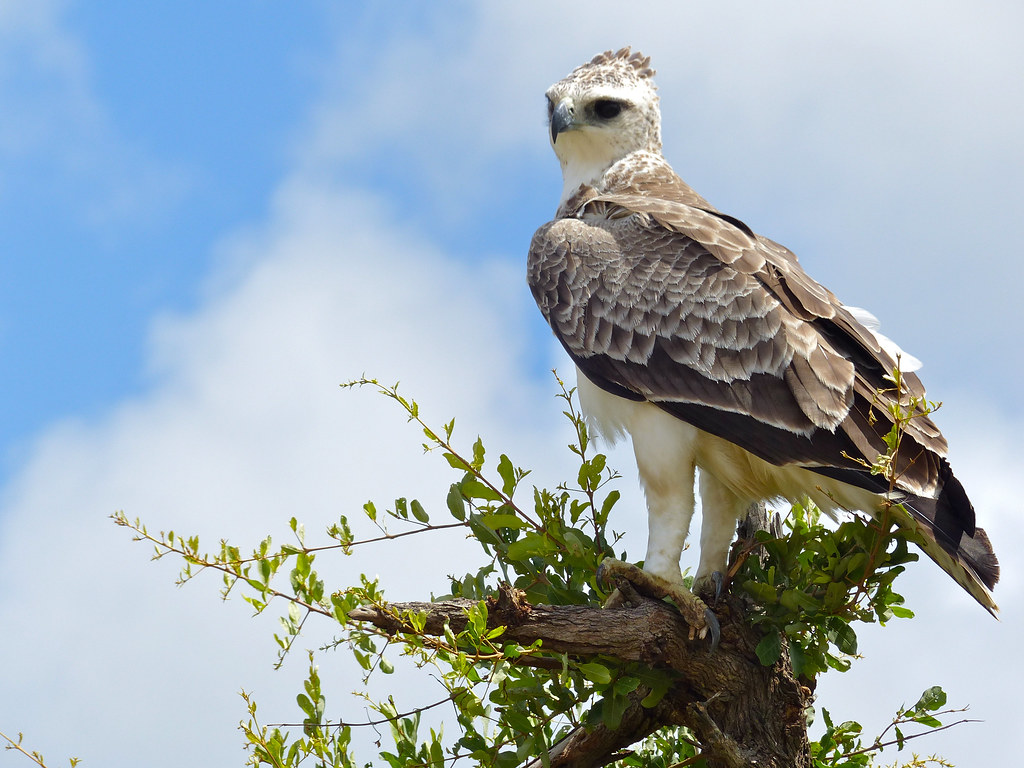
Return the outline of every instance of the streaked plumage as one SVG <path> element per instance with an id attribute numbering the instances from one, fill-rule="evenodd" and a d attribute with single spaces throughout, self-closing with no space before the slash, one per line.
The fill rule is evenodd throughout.
<path id="1" fill-rule="evenodd" d="M 651 518 L 645 569 L 679 582 L 679 558 L 694 507 L 694 467 L 700 467 L 704 521 L 698 579 L 723 568 L 737 519 L 754 500 L 810 497 L 821 509 L 880 510 L 889 482 L 863 468 L 886 450 L 883 437 L 892 427 L 885 401 L 900 350 L 877 331 L 877 322 L 867 311 L 846 307 L 803 271 L 793 253 L 712 207 L 674 173 L 661 154 L 660 114 L 648 59 L 627 49 L 599 55 L 548 90 L 552 144 L 562 164 L 565 187 L 556 218 L 536 231 L 530 249 L 527 279 L 542 312 L 578 369 L 580 398 L 588 418 L 607 439 L 631 435 Z M 910 514 L 901 522 L 914 531 L 923 549 L 989 610 L 996 609 L 988 590 L 998 580 L 998 566 L 985 532 L 976 526 L 973 507 L 947 464 L 945 440 L 932 420 L 923 414 L 910 421 L 899 453 L 897 494 Z M 910 357 L 901 362 L 905 398 L 925 396 Z"/>

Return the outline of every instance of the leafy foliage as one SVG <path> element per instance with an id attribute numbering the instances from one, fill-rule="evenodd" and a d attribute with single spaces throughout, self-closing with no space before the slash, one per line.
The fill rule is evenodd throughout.
<path id="1" fill-rule="evenodd" d="M 545 765 L 550 747 L 580 723 L 617 727 L 631 692 L 645 690 L 644 706 L 655 707 L 675 681 L 674 674 L 604 656 L 579 658 L 505 640 L 505 627 L 488 627 L 488 598 L 496 598 L 501 581 L 515 586 L 530 603 L 601 605 L 609 595 L 594 577 L 601 559 L 613 555 L 620 537 L 609 529 L 609 516 L 620 494 L 609 485 L 617 477 L 601 454 L 593 453 L 586 425 L 575 405 L 573 391 L 560 384 L 565 413 L 575 432 L 570 449 L 580 464 L 574 480 L 551 490 L 523 487 L 528 473 L 503 454 L 491 463 L 479 437 L 466 452 L 454 447 L 454 419 L 437 431 L 421 419 L 418 405 L 392 388 L 364 378 L 345 386 L 370 386 L 395 402 L 422 431 L 426 451 L 438 452 L 459 478 L 449 487 L 440 514 L 418 500 L 399 497 L 385 510 L 368 501 L 361 512 L 380 534 L 357 540 L 345 515 L 326 529 L 327 541 L 311 545 L 299 520 L 290 519 L 291 542 L 275 545 L 268 536 L 247 553 L 223 540 L 213 553 L 204 552 L 197 538 L 169 532 L 152 535 L 142 523 L 115 514 L 115 521 L 155 547 L 154 559 L 173 554 L 185 561 L 178 581 L 185 584 L 205 569 L 220 572 L 225 599 L 238 588 L 257 614 L 281 605 L 278 665 L 291 652 L 309 618 L 331 622 L 340 634 L 332 648 L 346 647 L 362 673 L 362 683 L 393 672 L 395 650 L 439 683 L 444 695 L 432 702 L 403 712 L 392 698 L 366 700 L 380 718 L 370 723 L 348 722 L 329 706 L 314 652 L 310 652 L 307 678 L 296 699 L 301 723 L 261 724 L 254 698 L 243 692 L 248 717 L 241 725 L 252 765 L 297 766 L 310 759 L 317 765 L 347 768 L 359 765 L 352 749 L 352 730 L 361 726 L 389 729 L 391 741 L 374 758 L 389 766 L 441 766 L 464 763 L 510 768 L 536 757 Z M 761 537 L 733 581 L 759 606 L 750 616 L 766 631 L 757 655 L 769 665 L 787 648 L 795 670 L 808 679 L 830 668 L 844 670 L 857 649 L 852 623 L 913 616 L 891 587 L 906 563 L 914 559 L 903 537 L 887 523 L 852 519 L 833 529 L 821 524 L 817 510 L 803 505 L 793 509 L 785 538 Z M 427 613 L 390 607 L 378 582 L 363 575 L 357 585 L 329 588 L 315 570 L 317 558 L 329 552 L 347 556 L 367 545 L 454 528 L 466 530 L 481 546 L 484 560 L 477 570 L 450 579 L 450 596 L 475 600 L 457 629 L 446 623 L 441 632 L 427 632 Z M 940 689 L 930 689 L 915 706 L 897 713 L 888 729 L 865 746 L 858 723 L 835 724 L 825 711 L 825 735 L 813 745 L 815 766 L 862 766 L 886 746 L 904 747 L 906 725 L 937 729 L 945 698 Z M 704 765 L 699 746 L 685 728 L 662 729 L 634 747 L 617 764 L 644 768 Z M 365 606 L 390 614 L 397 629 L 387 631 L 349 618 Z M 423 727 L 422 713 L 436 708 L 448 711 L 448 731 Z M 934 758 L 907 764 L 946 765 Z"/>
<path id="2" fill-rule="evenodd" d="M 941 730 L 970 721 L 962 719 L 944 726 L 938 717 L 951 714 L 962 713 L 965 709 L 943 709 L 946 703 L 946 694 L 940 687 L 935 686 L 926 690 L 912 707 L 898 710 L 891 723 L 865 747 L 861 735 L 862 729 L 859 723 L 851 721 L 834 724 L 827 709 L 822 712 L 827 729 L 819 741 L 812 743 L 812 754 L 817 765 L 841 766 L 845 768 L 855 768 L 872 765 L 873 755 L 885 747 L 895 745 L 899 751 L 903 749 L 907 741 L 928 732 L 922 731 L 908 735 L 904 731 L 910 724 L 929 729 Z M 952 764 L 936 756 L 921 757 L 914 754 L 909 762 L 904 764 L 904 768 L 925 768 L 929 766 L 951 766 Z"/>
<path id="3" fill-rule="evenodd" d="M 878 521 L 855 517 L 831 528 L 821 523 L 821 513 L 809 504 L 794 506 L 786 521 L 787 535 L 775 538 L 763 531 L 756 534 L 765 554 L 765 558 L 748 557 L 738 575 L 739 587 L 762 607 L 750 618 L 767 631 L 756 652 L 764 665 L 771 665 L 779 658 L 785 640 L 796 676 L 811 679 L 830 668 L 846 672 L 850 665 L 849 657 L 857 655 L 857 638 L 853 622 L 886 622 L 893 617 L 912 618 L 913 612 L 903 606 L 904 598 L 893 590 L 893 583 L 906 564 L 919 558 L 908 550 L 907 540 L 884 519 Z"/>
<path id="4" fill-rule="evenodd" d="M 737 578 L 741 588 L 762 607 L 750 620 L 765 627 L 766 633 L 756 652 L 764 665 L 774 664 L 786 646 L 795 675 L 810 680 L 830 668 L 846 672 L 858 650 L 854 622 L 885 624 L 891 618 L 912 618 L 914 613 L 903 605 L 905 599 L 893 590 L 893 583 L 908 563 L 919 558 L 908 550 L 908 533 L 896 526 L 892 503 L 877 519 L 854 515 L 833 529 L 823 524 L 819 510 L 809 503 L 794 505 L 786 521 L 787 535 L 775 538 L 766 532 L 756 534 L 764 554 L 759 558 L 747 558 Z M 910 422 L 933 412 L 942 405 L 909 393 L 898 365 L 887 378 L 892 387 L 877 393 L 869 418 L 877 419 L 873 409 L 883 407 L 892 426 L 884 439 L 887 450 L 871 463 L 857 459 L 866 469 L 887 479 L 891 496 L 897 487 L 900 445 Z"/>

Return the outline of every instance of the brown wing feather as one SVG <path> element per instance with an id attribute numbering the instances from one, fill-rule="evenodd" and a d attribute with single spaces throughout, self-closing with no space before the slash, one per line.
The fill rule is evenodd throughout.
<path id="1" fill-rule="evenodd" d="M 790 377 L 797 399 L 815 425 L 831 429 L 840 424 L 852 400 L 846 389 L 855 369 L 855 390 L 862 396 L 879 402 L 878 416 L 883 434 L 893 427 L 888 410 L 895 402 L 890 377 L 898 363 L 880 345 L 872 332 L 860 324 L 827 288 L 823 287 L 804 272 L 796 256 L 778 243 L 754 234 L 745 224 L 717 212 L 667 200 L 631 195 L 598 195 L 592 204 L 614 205 L 651 216 L 662 228 L 696 240 L 721 261 L 753 277 L 787 311 L 787 339 L 796 352 Z M 944 457 L 947 444 L 932 419 L 920 414 L 907 424 L 907 435 L 928 450 Z M 905 372 L 901 375 L 903 400 L 925 397 L 925 389 L 916 374 Z M 934 476 L 934 466 L 926 474 Z"/>
<path id="2" fill-rule="evenodd" d="M 853 456 L 871 462 L 885 448 L 881 436 L 891 429 L 890 403 L 877 391 L 892 387 L 886 378 L 897 364 L 829 291 L 807 276 L 791 252 L 717 212 L 645 195 L 597 195 L 592 190 L 579 196 L 576 217 L 557 219 L 539 230 L 530 249 L 530 284 L 539 305 L 572 358 L 586 371 L 600 367 L 594 383 L 656 402 L 701 404 L 752 417 L 804 437 L 819 429 L 844 432 Z M 933 492 L 945 444 L 933 422 L 923 415 L 910 421 L 905 448 L 907 490 L 923 496 Z M 909 373 L 903 379 L 911 394 L 924 396 L 919 378 Z M 841 457 L 818 456 L 813 463 L 843 465 Z M 810 458 L 802 447 L 791 459 L 804 464 Z"/>

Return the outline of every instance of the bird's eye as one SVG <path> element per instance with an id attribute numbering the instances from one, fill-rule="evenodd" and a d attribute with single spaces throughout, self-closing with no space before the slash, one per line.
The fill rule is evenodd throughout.
<path id="1" fill-rule="evenodd" d="M 601 119 L 608 120 L 613 118 L 620 114 L 624 106 L 622 102 L 608 99 L 600 99 L 595 102 L 593 108 L 595 115 Z"/>

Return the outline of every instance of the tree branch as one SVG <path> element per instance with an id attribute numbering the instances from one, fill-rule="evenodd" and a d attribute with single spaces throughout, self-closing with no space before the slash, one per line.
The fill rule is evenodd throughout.
<path id="1" fill-rule="evenodd" d="M 638 605 L 607 611 L 592 606 L 534 606 L 514 615 L 491 610 L 488 617 L 488 629 L 505 625 L 504 638 L 527 646 L 540 639 L 545 650 L 579 656 L 609 655 L 625 661 L 638 661 L 653 665 L 679 666 L 691 671 L 695 669 L 706 675 L 722 661 L 708 655 L 706 641 L 687 641 L 689 628 L 678 612 L 666 603 L 645 599 Z M 386 611 L 373 607 L 356 608 L 349 612 L 349 619 L 368 622 L 388 632 L 410 632 L 411 628 L 396 615 L 408 611 L 427 614 L 425 634 L 442 635 L 446 623 L 456 633 L 463 630 L 467 623 L 466 610 L 476 602 L 460 599 L 434 603 L 424 602 L 391 603 Z"/>
<path id="2" fill-rule="evenodd" d="M 488 627 L 505 626 L 504 638 L 527 646 L 540 639 L 543 650 L 585 658 L 604 655 L 677 671 L 681 678 L 657 706 L 648 709 L 639 704 L 646 693 L 635 691 L 619 728 L 578 729 L 551 751 L 551 765 L 555 768 L 597 768 L 607 764 L 615 753 L 666 725 L 685 725 L 694 730 L 706 751 L 707 764 L 713 768 L 733 768 L 753 762 L 764 768 L 800 768 L 810 765 L 804 723 L 804 709 L 809 692 L 794 679 L 785 654 L 773 667 L 762 667 L 753 651 L 761 636 L 743 620 L 745 607 L 741 599 L 727 595 L 715 610 L 722 627 L 722 641 L 717 651 L 709 654 L 707 641 L 688 641 L 689 626 L 669 603 L 644 598 L 638 603 L 609 610 L 588 606 L 528 606 L 507 586 L 501 599 L 489 601 Z M 349 619 L 368 622 L 387 632 L 411 632 L 398 614 L 407 610 L 426 614 L 425 634 L 442 635 L 446 622 L 456 634 L 467 626 L 466 610 L 474 601 L 453 600 L 435 603 L 417 602 L 391 604 L 386 610 L 367 606 L 350 611 Z M 753 745 L 741 753 L 737 744 Z"/>
<path id="3" fill-rule="evenodd" d="M 754 651 L 762 634 L 745 619 L 749 606 L 745 599 L 728 594 L 712 607 L 721 627 L 721 644 L 711 653 L 707 640 L 690 640 L 692 627 L 660 593 L 644 594 L 646 579 L 623 581 L 621 598 L 601 607 L 569 605 L 529 605 L 518 591 L 504 584 L 497 598 L 488 599 L 488 628 L 504 627 L 503 639 L 528 646 L 540 640 L 542 650 L 582 658 L 605 656 L 674 671 L 680 678 L 656 705 L 646 708 L 641 703 L 649 692 L 641 687 L 632 692 L 618 728 L 612 729 L 602 724 L 589 728 L 579 727 L 555 745 L 548 754 L 550 768 L 602 768 L 621 756 L 621 751 L 665 726 L 686 726 L 694 732 L 708 768 L 741 768 L 750 764 L 765 768 L 807 768 L 811 766 L 804 714 L 811 692 L 794 678 L 785 647 L 774 665 L 764 668 Z M 351 620 L 368 622 L 386 632 L 412 632 L 400 615 L 407 610 L 426 615 L 425 635 L 442 635 L 446 624 L 455 634 L 467 627 L 467 610 L 475 601 L 461 599 L 434 603 L 422 602 L 398 603 L 382 608 L 364 607 L 348 612 Z M 754 549 L 754 532 L 771 525 L 762 506 L 753 508 L 741 529 L 740 547 L 748 554 Z M 527 768 L 539 768 L 541 761 L 536 760 Z M 544 657 L 530 656 L 531 661 L 541 661 Z"/>
<path id="4" fill-rule="evenodd" d="M 616 730 L 601 724 L 591 729 L 577 728 L 553 746 L 548 755 L 550 768 L 600 768 L 620 758 L 621 751 L 668 724 L 681 724 L 671 700 L 664 699 L 652 708 L 644 708 L 640 702 L 649 693 L 648 689 L 641 687 L 629 695 L 629 703 Z M 539 757 L 526 765 L 525 768 L 541 768 L 543 761 Z"/>

